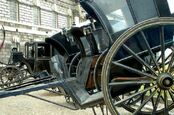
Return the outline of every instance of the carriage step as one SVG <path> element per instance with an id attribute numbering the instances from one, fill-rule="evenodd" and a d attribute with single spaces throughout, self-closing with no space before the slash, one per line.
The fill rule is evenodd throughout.
<path id="1" fill-rule="evenodd" d="M 65 92 L 69 92 L 69 95 L 75 100 L 77 101 L 75 102 L 78 102 L 81 108 L 85 108 L 91 106 L 93 106 L 99 103 L 99 102 L 103 102 L 103 96 L 102 92 L 100 92 L 90 95 L 85 88 L 86 87 L 84 87 L 78 82 L 76 78 L 71 78 L 66 79 L 66 81 L 64 85 L 66 85 L 66 87 L 63 86 L 65 90 L 68 90 Z"/>
<path id="2" fill-rule="evenodd" d="M 89 106 L 87 105 L 94 106 L 95 105 L 103 102 L 103 93 L 102 92 L 98 92 L 98 93 L 93 94 L 88 97 L 83 103 L 80 104 L 84 107 Z"/>
<path id="3" fill-rule="evenodd" d="M 87 99 L 89 95 L 83 86 L 78 82 L 76 78 L 70 78 L 66 79 L 66 80 L 63 87 L 64 88 L 66 92 L 68 92 L 70 96 L 74 98 L 74 100 L 75 100 L 81 105 L 82 102 L 86 100 L 86 97 Z"/>

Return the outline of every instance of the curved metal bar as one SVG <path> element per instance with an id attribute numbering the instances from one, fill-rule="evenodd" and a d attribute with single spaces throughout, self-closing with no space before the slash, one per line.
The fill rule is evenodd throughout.
<path id="1" fill-rule="evenodd" d="M 72 67 L 77 67 L 77 65 L 75 66 L 73 65 L 76 60 L 78 59 L 78 61 L 81 61 L 77 58 L 81 55 L 81 52 L 78 52 L 73 58 L 70 63 L 69 69 L 68 73 L 69 71 L 69 75 L 72 75 L 71 74 Z M 76 72 L 75 75 L 77 74 Z M 74 75 L 74 74 L 73 73 L 73 75 Z M 72 76 L 70 76 L 70 77 L 71 77 Z"/>
<path id="2" fill-rule="evenodd" d="M 3 37 L 2 43 L 0 45 L 0 50 L 1 50 L 5 42 L 6 33 L 5 30 L 4 26 L 2 25 Z"/>
<path id="3" fill-rule="evenodd" d="M 74 108 L 60 104 L 46 99 L 33 95 L 29 94 L 25 94 L 25 95 L 38 99 L 52 104 L 62 107 L 72 110 L 78 110 L 78 108 Z"/>

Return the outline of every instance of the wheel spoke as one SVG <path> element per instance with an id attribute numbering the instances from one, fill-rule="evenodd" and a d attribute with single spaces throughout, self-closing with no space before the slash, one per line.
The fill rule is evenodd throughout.
<path id="1" fill-rule="evenodd" d="M 156 90 L 152 92 L 152 94 L 144 101 L 143 102 L 134 113 L 134 115 L 138 115 L 136 114 L 145 106 L 148 101 L 150 101 L 151 97 L 152 99 L 155 94 L 157 90 L 156 88 Z"/>
<path id="2" fill-rule="evenodd" d="M 157 62 L 159 62 L 162 56 L 161 53 L 160 55 L 157 59 Z"/>
<path id="3" fill-rule="evenodd" d="M 152 115 L 155 115 L 156 113 L 157 108 L 159 103 L 161 94 L 161 89 L 159 93 L 158 91 L 158 95 L 153 109 Z"/>
<path id="4" fill-rule="evenodd" d="M 146 67 L 153 73 L 157 76 L 157 73 L 154 71 L 156 70 L 154 70 L 143 60 L 133 51 L 127 46 L 128 45 L 123 44 L 123 48 L 130 54 L 134 56 L 133 57 L 143 65 Z"/>
<path id="5" fill-rule="evenodd" d="M 160 32 L 160 38 L 161 48 L 162 62 L 162 70 L 164 73 L 165 69 L 165 47 L 164 34 L 164 26 L 162 26 Z"/>
<path id="6" fill-rule="evenodd" d="M 11 82 L 9 81 L 11 80 L 7 79 L 4 84 L 7 84 Z"/>
<path id="7" fill-rule="evenodd" d="M 168 115 L 169 114 L 168 111 L 168 104 L 167 95 L 167 91 L 164 91 L 164 115 Z"/>
<path id="8" fill-rule="evenodd" d="M 150 84 L 152 82 L 148 81 L 125 81 L 123 82 L 117 82 L 109 83 L 109 86 L 114 86 L 127 85 L 135 85 L 146 84 Z"/>
<path id="9" fill-rule="evenodd" d="M 141 99 L 140 103 L 142 104 L 144 99 L 145 93 L 143 93 L 141 97 Z"/>
<path id="10" fill-rule="evenodd" d="M 116 106 L 125 102 L 131 99 L 132 98 L 133 98 L 146 92 L 149 90 L 154 88 L 155 87 L 157 86 L 155 85 L 150 87 L 146 89 L 145 89 L 142 91 L 136 92 L 138 93 L 133 94 L 126 98 L 119 101 L 113 104 Z"/>
<path id="11" fill-rule="evenodd" d="M 174 67 L 170 68 L 170 73 L 173 74 L 174 72 Z"/>
<path id="12" fill-rule="evenodd" d="M 172 52 L 166 57 L 165 62 L 172 56 L 174 51 L 172 49 Z"/>
<path id="13" fill-rule="evenodd" d="M 153 79 L 156 79 L 156 76 L 150 75 L 152 74 L 145 73 L 137 69 L 124 65 L 120 63 L 115 62 L 111 62 L 115 65 L 118 66 L 127 70 L 135 73 L 140 75 L 141 76 L 145 76 L 149 77 Z"/>
<path id="14" fill-rule="evenodd" d="M 171 98 L 174 104 L 174 96 L 170 90 L 168 91 Z"/>
<path id="15" fill-rule="evenodd" d="M 153 108 L 154 108 L 154 98 L 152 96 L 151 100 Z M 152 93 L 152 90 L 150 90 L 150 93 Z M 156 89 L 155 88 L 155 90 L 156 90 Z"/>
<path id="16" fill-rule="evenodd" d="M 126 103 L 127 105 L 131 104 L 132 101 L 133 103 L 133 99 L 131 99 Z"/>
<path id="17" fill-rule="evenodd" d="M 169 62 L 168 69 L 167 67 L 167 72 L 170 72 L 171 70 L 172 65 L 174 60 L 174 52 L 172 52 L 171 58 Z"/>
<path id="18" fill-rule="evenodd" d="M 151 49 L 146 37 L 143 31 L 140 32 L 143 37 L 143 39 L 147 48 L 149 53 L 151 57 L 153 62 L 157 68 L 160 73 L 160 68 L 158 64 L 157 63 L 157 62 L 154 57 L 154 54 Z"/>

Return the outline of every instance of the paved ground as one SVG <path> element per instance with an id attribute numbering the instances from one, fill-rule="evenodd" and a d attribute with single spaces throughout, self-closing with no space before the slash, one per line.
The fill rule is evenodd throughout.
<path id="1" fill-rule="evenodd" d="M 80 110 L 75 111 L 71 110 L 46 102 L 30 97 L 29 96 L 21 95 L 22 96 L 11 97 L 0 99 L 0 106 L 1 104 L 0 111 L 0 115 L 93 115 L 92 109 Z M 29 94 L 40 96 L 46 99 L 53 100 L 51 101 L 57 102 L 64 105 L 70 106 L 70 105 L 66 103 L 64 98 L 63 96 L 59 96 L 46 91 L 40 91 L 32 93 Z M 98 107 L 97 111 L 97 115 L 102 115 L 102 113 L 98 110 L 100 110 Z"/>

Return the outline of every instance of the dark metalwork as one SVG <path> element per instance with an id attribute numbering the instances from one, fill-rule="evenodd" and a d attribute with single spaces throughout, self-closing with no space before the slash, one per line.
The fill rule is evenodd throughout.
<path id="1" fill-rule="evenodd" d="M 77 108 L 63 105 L 49 100 L 43 98 L 33 95 L 29 94 L 25 94 L 25 95 L 38 99 L 52 104 L 65 108 L 72 110 L 79 110 Z"/>

